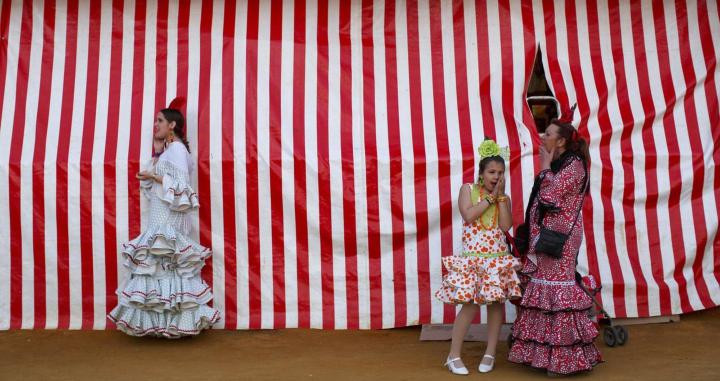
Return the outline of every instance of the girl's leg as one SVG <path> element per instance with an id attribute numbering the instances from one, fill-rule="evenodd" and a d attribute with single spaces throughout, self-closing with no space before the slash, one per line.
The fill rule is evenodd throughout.
<path id="1" fill-rule="evenodd" d="M 473 320 L 479 311 L 479 306 L 476 304 L 464 304 L 456 317 L 453 328 L 451 346 L 448 358 L 459 358 L 461 355 L 462 346 L 464 341 L 464 338 Z M 455 366 L 464 366 L 463 362 L 459 360 L 454 362 Z"/>
<path id="2" fill-rule="evenodd" d="M 487 316 L 488 324 L 488 342 L 485 354 L 494 357 L 496 353 L 496 349 L 502 322 L 502 314 L 504 307 L 504 303 L 495 303 L 487 305 L 488 317 Z M 491 359 L 483 358 L 482 363 L 489 365 L 493 362 Z"/>

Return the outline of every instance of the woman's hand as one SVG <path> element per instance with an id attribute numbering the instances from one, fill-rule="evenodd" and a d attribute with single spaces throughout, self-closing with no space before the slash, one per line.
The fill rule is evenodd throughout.
<path id="1" fill-rule="evenodd" d="M 146 180 L 150 179 L 152 175 L 149 172 L 145 171 L 141 171 L 136 174 L 136 178 L 139 180 Z"/>
<path id="2" fill-rule="evenodd" d="M 555 148 L 548 152 L 544 145 L 541 145 L 539 149 L 541 170 L 545 170 L 550 168 L 550 165 L 554 157 L 555 149 Z"/>

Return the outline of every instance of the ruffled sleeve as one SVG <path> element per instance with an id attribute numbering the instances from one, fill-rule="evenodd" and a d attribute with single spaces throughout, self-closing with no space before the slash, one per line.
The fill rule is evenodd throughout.
<path id="1" fill-rule="evenodd" d="M 540 205 L 548 210 L 557 210 L 561 208 L 563 200 L 567 200 L 569 195 L 580 192 L 585 176 L 585 169 L 580 159 L 572 159 L 572 161 L 555 174 L 550 170 L 545 170 L 540 173 L 542 179 L 538 193 L 538 197 Z"/>
<path id="2" fill-rule="evenodd" d="M 172 143 L 166 150 L 159 159 L 156 166 L 156 173 L 162 177 L 162 193 L 160 198 L 169 204 L 170 209 L 181 212 L 188 211 L 197 208 L 199 204 L 197 196 L 191 185 L 190 178 L 190 170 L 192 166 L 191 160 L 189 154 L 184 146 L 180 143 Z"/>
<path id="3" fill-rule="evenodd" d="M 140 188 L 141 192 L 145 198 L 149 200 L 152 196 L 153 188 L 155 182 L 151 179 L 147 179 L 143 180 L 140 180 Z M 154 164 L 153 159 L 150 159 L 145 165 L 140 168 L 144 171 L 154 172 Z"/>

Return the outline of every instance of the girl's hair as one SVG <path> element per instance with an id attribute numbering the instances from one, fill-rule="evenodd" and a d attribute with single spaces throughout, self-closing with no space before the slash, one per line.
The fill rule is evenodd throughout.
<path id="1" fill-rule="evenodd" d="M 503 167 L 504 168 L 505 167 L 505 163 L 504 159 L 500 156 L 490 156 L 482 159 L 479 164 L 478 173 L 478 182 L 480 181 L 482 173 L 483 173 L 487 166 L 490 162 L 495 162 L 500 163 Z"/>
<path id="2" fill-rule="evenodd" d="M 553 119 L 550 124 L 558 126 L 558 135 L 566 140 L 566 149 L 571 152 L 577 155 L 583 160 L 586 165 L 589 163 L 589 158 L 588 143 L 584 138 L 580 137 L 576 129 L 570 123 L 556 119 Z"/>
<path id="3" fill-rule="evenodd" d="M 168 122 L 175 122 L 175 125 L 173 129 L 175 136 L 179 138 L 189 152 L 190 152 L 190 147 L 185 135 L 185 120 L 183 114 L 179 110 L 172 108 L 167 108 L 160 111 Z"/>

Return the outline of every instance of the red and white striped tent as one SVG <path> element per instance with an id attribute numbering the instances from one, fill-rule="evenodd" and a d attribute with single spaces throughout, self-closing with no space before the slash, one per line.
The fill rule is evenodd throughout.
<path id="1" fill-rule="evenodd" d="M 579 261 L 581 269 L 602 279 L 602 304 L 616 317 L 642 317 L 690 312 L 720 305 L 720 246 L 718 223 L 720 143 L 718 61 L 720 54 L 720 13 L 716 1 L 571 1 L 353 0 L 265 1 L 1 0 L 0 15 L 0 328 L 109 328 L 105 315 L 116 303 L 115 290 L 124 275 L 118 245 L 139 233 L 143 216 L 135 173 L 150 154 L 153 114 L 177 95 L 186 96 L 191 150 L 198 164 L 196 178 L 201 207 L 195 219 L 200 242 L 215 252 L 203 275 L 212 284 L 224 328 L 380 328 L 452 321 L 455 311 L 432 298 L 441 281 L 441 256 L 452 255 L 460 243 L 456 197 L 461 184 L 474 179 L 477 160 L 475 148 L 485 135 L 511 147 L 509 190 L 518 224 L 537 165 L 538 136 L 524 96 L 538 46 L 554 93 L 562 104 L 579 103 L 575 122 L 590 141 L 592 191 L 584 210 L 585 238 Z M 507 319 L 515 317 L 508 304 Z"/>

